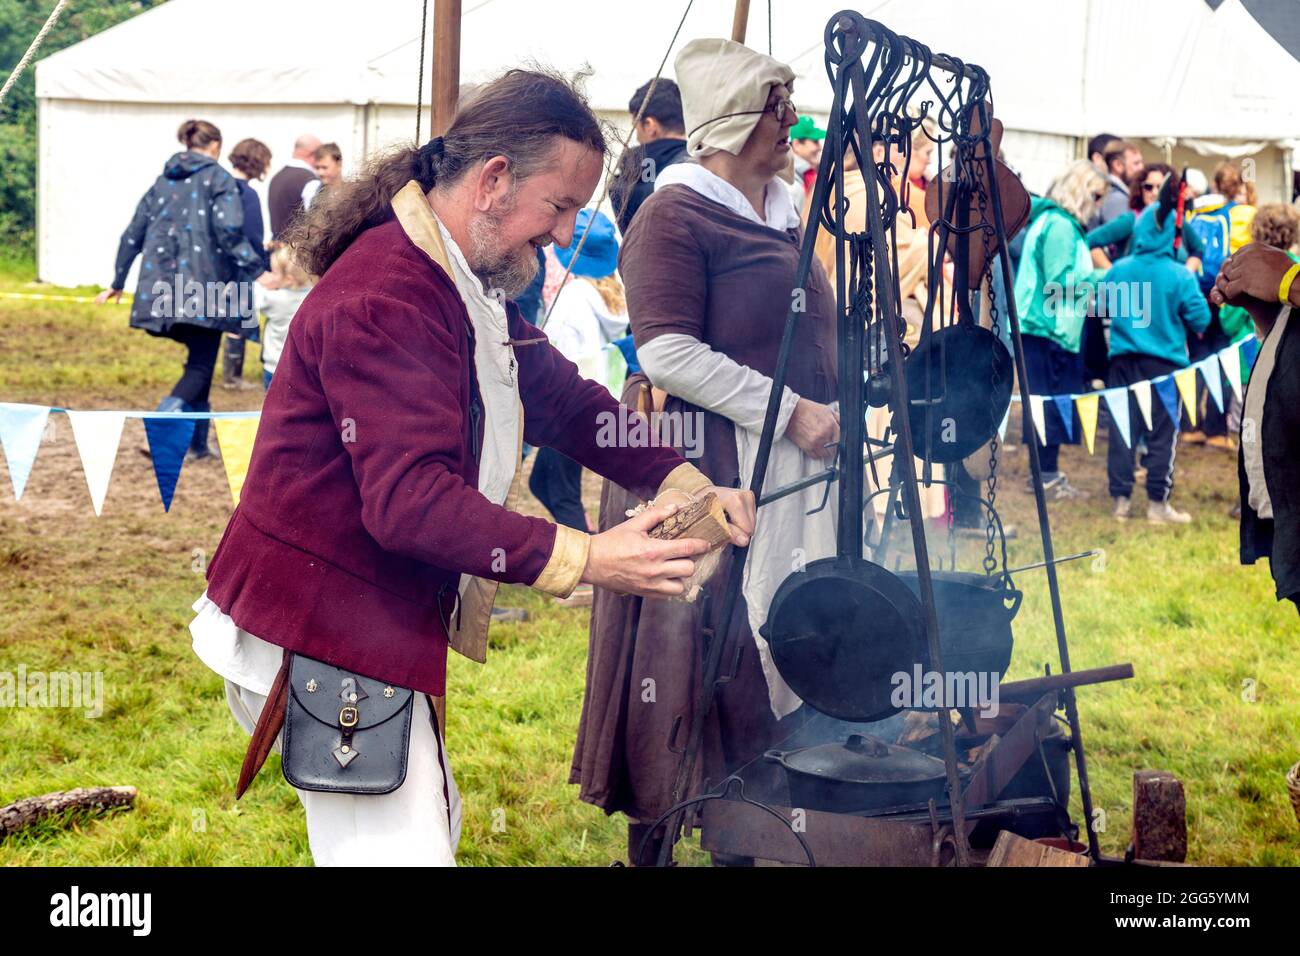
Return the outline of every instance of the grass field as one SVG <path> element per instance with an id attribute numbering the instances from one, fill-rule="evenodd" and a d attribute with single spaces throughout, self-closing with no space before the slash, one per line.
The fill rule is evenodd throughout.
<path id="1" fill-rule="evenodd" d="M 66 709 L 13 708 L 0 713 L 0 802 L 76 786 L 134 784 L 141 793 L 136 810 L 63 826 L 41 825 L 0 844 L 2 864 L 276 865 L 310 863 L 301 809 L 273 759 L 248 795 L 236 806 L 232 791 L 246 740 L 226 709 L 220 682 L 189 650 L 189 606 L 203 590 L 202 569 L 228 519 L 232 503 L 220 463 L 202 462 L 183 471 L 170 513 L 162 512 L 139 420 L 127 422 L 103 515 L 95 518 L 66 417 L 54 415 L 21 504 L 14 502 L 6 471 L 0 475 L 0 670 L 103 672 L 104 712 L 94 719 Z M 1292 605 L 1276 605 L 1267 566 L 1239 567 L 1234 524 L 1225 514 L 1235 498 L 1235 467 L 1225 454 L 1197 448 L 1179 450 L 1176 502 L 1198 516 L 1193 526 L 1174 529 L 1111 522 L 1105 493 L 1103 437 L 1096 458 L 1071 447 L 1062 459 L 1074 482 L 1095 492 L 1092 499 L 1053 507 L 1058 554 L 1103 547 L 1106 557 L 1062 567 L 1066 621 L 1076 668 L 1131 660 L 1137 679 L 1079 692 L 1095 802 L 1105 813 L 1104 849 L 1121 854 L 1128 841 L 1132 771 L 1146 767 L 1172 770 L 1186 785 L 1192 863 L 1293 865 L 1300 861 L 1300 830 L 1284 794 L 1283 773 L 1300 755 L 1300 622 Z M 495 628 L 488 664 L 452 660 L 449 678 L 448 749 L 466 805 L 459 861 L 468 865 L 603 865 L 623 855 L 623 823 L 579 802 L 566 780 L 585 674 L 587 611 L 561 608 L 524 589 L 507 589 L 503 602 L 530 609 L 529 622 Z M 0 400 L 84 408 L 153 408 L 180 371 L 180 347 L 127 329 L 127 308 L 0 299 Z M 1038 570 L 1018 578 L 1026 592 L 1010 679 L 1058 669 L 1044 574 Z M 1039 557 L 1023 447 L 1010 454 L 999 503 L 1022 534 L 1012 545 L 1012 563 L 1030 563 Z M 218 411 L 255 407 L 261 393 L 212 390 Z M 21 267 L 0 273 L 0 291 L 36 291 Z M 251 381 L 259 374 L 254 346 L 245 371 Z"/>

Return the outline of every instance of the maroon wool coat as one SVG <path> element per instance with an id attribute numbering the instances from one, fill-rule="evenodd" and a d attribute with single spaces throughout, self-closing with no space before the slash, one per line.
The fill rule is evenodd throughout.
<path id="1" fill-rule="evenodd" d="M 453 281 L 397 220 L 365 231 L 327 271 L 297 313 L 265 404 L 242 496 L 208 568 L 208 596 L 241 628 L 273 644 L 377 679 L 438 696 L 444 694 L 448 636 L 443 620 L 452 609 L 460 573 L 569 593 L 582 569 L 546 574 L 557 539 L 557 525 L 494 505 L 477 491 L 477 466 L 470 447 L 470 371 L 475 344 L 470 320 Z M 554 447 L 602 476 L 650 497 L 684 460 L 669 448 L 601 448 L 596 439 L 599 412 L 617 412 L 618 405 L 603 386 L 580 378 L 576 368 L 510 307 L 510 337 L 544 341 L 515 348 L 527 443 Z"/>

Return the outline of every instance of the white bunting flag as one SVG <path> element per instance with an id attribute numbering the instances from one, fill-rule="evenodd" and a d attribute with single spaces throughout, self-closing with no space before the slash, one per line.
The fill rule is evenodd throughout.
<path id="1" fill-rule="evenodd" d="M 1151 407 L 1151 381 L 1141 381 L 1130 386 L 1133 393 L 1148 432 L 1153 429 Z"/>
<path id="2" fill-rule="evenodd" d="M 1238 402 L 1242 401 L 1241 361 L 1240 356 L 1240 344 L 1238 343 L 1217 352 L 1220 364 Z"/>
<path id="3" fill-rule="evenodd" d="M 67 411 L 74 437 L 84 470 L 96 516 L 100 515 L 114 464 L 126 415 L 121 412 L 95 411 Z"/>
<path id="4" fill-rule="evenodd" d="M 1036 431 L 1039 438 L 1040 444 L 1046 444 L 1044 409 L 1044 396 L 1030 394 L 1030 403 L 1031 417 Z"/>
<path id="5" fill-rule="evenodd" d="M 1112 424 L 1122 439 L 1126 447 L 1131 448 L 1132 444 L 1130 428 L 1130 414 L 1127 389 L 1119 387 L 1102 390 L 1101 394 L 1105 401 Z"/>
<path id="6" fill-rule="evenodd" d="M 49 407 L 24 404 L 0 403 L 0 444 L 5 456 L 16 501 L 21 499 L 44 433 L 50 412 Z"/>
<path id="7" fill-rule="evenodd" d="M 1208 356 L 1194 364 L 1205 382 L 1210 397 L 1219 412 L 1224 412 L 1222 380 L 1219 370 L 1219 363 L 1214 356 Z"/>

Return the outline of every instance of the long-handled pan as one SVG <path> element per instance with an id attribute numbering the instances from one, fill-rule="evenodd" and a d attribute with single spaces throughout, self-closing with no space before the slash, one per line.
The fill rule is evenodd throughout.
<path id="1" fill-rule="evenodd" d="M 988 234 L 992 227 L 983 150 L 998 154 L 1003 124 L 989 116 L 989 140 L 978 146 L 973 174 L 964 176 L 950 164 L 938 181 L 952 183 L 941 220 L 940 188 L 933 185 L 926 195 L 926 211 L 954 257 L 957 306 L 955 320 L 945 328 L 932 331 L 929 325 L 940 294 L 938 283 L 933 281 L 920 341 L 907 360 L 911 423 L 918 454 L 943 465 L 958 462 L 981 448 L 997 431 L 1009 407 L 1014 375 L 1014 361 L 1009 351 L 993 332 L 976 324 L 968 293 L 980 285 L 988 258 L 997 252 L 998 243 Z M 1008 238 L 1023 226 L 1029 211 L 1029 195 L 1010 168 L 997 162 L 998 191 Z M 969 111 L 971 136 L 980 134 L 988 106 L 977 103 Z"/>
<path id="2" fill-rule="evenodd" d="M 768 640 L 775 664 L 793 691 L 817 710 L 841 719 L 867 722 L 898 711 L 890 702 L 893 675 L 927 658 L 924 613 L 920 600 L 893 573 L 863 558 L 863 468 L 846 466 L 840 475 L 836 557 L 817 560 L 788 576 L 775 593 L 760 634 Z M 837 335 L 839 401 L 842 412 L 840 461 L 857 463 L 862 460 L 866 437 L 863 395 L 863 375 L 866 338 L 892 334 L 897 322 L 891 308 L 897 290 L 878 290 L 877 312 L 862 299 L 846 296 L 840 268 L 836 301 L 851 303 L 839 312 Z M 866 204 L 871 238 L 850 237 L 859 254 L 873 257 L 877 265 L 885 266 L 885 239 L 874 187 Z M 898 38 L 890 33 L 878 53 L 901 65 L 904 51 Z M 826 149 L 838 157 L 844 149 L 834 125 Z M 853 94 L 861 109 L 884 89 L 882 85 L 869 97 L 859 88 Z M 866 147 L 865 117 L 859 116 L 859 143 Z M 837 177 L 837 194 L 844 195 L 842 170 Z M 876 184 L 868 169 L 868 187 Z"/>

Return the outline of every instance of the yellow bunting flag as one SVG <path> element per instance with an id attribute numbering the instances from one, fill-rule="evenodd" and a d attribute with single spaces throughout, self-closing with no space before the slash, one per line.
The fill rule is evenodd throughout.
<path id="1" fill-rule="evenodd" d="M 1195 428 L 1197 424 L 1196 413 L 1196 367 L 1189 367 L 1174 373 L 1174 380 L 1182 399 L 1191 426 Z"/>
<path id="2" fill-rule="evenodd" d="M 1089 454 L 1093 454 L 1096 428 L 1098 415 L 1099 397 L 1097 392 L 1077 396 L 1075 402 L 1082 428 L 1085 441 Z"/>
<path id="3" fill-rule="evenodd" d="M 213 418 L 220 447 L 220 451 L 234 503 L 237 506 L 248 469 L 255 438 L 260 418 Z"/>

